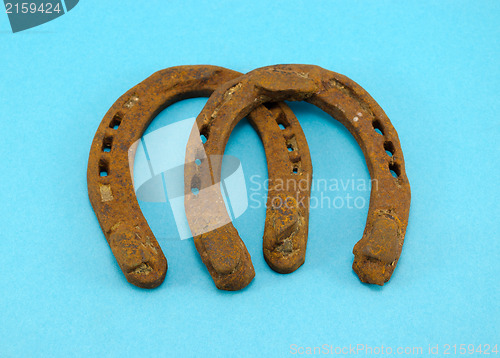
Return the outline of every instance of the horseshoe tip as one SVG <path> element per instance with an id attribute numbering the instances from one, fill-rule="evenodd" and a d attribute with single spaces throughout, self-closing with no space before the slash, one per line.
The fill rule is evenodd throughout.
<path id="1" fill-rule="evenodd" d="M 361 282 L 365 283 L 374 284 L 381 286 L 388 282 L 394 270 L 395 264 L 387 264 L 377 259 L 363 255 L 355 255 L 354 261 L 352 267 L 355 272 L 358 276 Z"/>
<path id="2" fill-rule="evenodd" d="M 374 221 L 370 231 L 354 247 L 353 252 L 355 256 L 353 264 L 353 269 L 363 283 L 382 285 L 389 280 L 395 268 L 401 252 L 403 238 L 399 230 L 397 222 L 393 217 L 381 216 Z"/>
<path id="3" fill-rule="evenodd" d="M 264 257 L 269 267 L 279 273 L 286 274 L 291 273 L 298 269 L 305 261 L 305 257 L 307 241 L 308 229 L 303 215 L 298 207 L 299 205 L 293 196 L 281 195 L 276 195 L 273 199 L 273 204 L 268 208 L 263 241 L 263 247 Z M 274 199 L 278 199 L 279 205 L 275 205 Z"/>
<path id="4" fill-rule="evenodd" d="M 284 255 L 282 254 L 278 255 L 274 252 L 265 252 L 264 257 L 269 267 L 273 270 L 279 273 L 283 274 L 287 274 L 291 273 L 295 271 L 304 264 L 305 260 L 305 252 L 301 252 L 297 254 L 292 257 L 289 255 Z"/>
<path id="5" fill-rule="evenodd" d="M 166 276 L 167 269 L 167 265 L 165 260 L 165 266 L 161 267 L 158 269 L 153 269 L 148 262 L 142 263 L 133 271 L 125 274 L 127 281 L 132 284 L 138 287 L 150 289 L 155 288 L 162 284 Z"/>
<path id="6" fill-rule="evenodd" d="M 306 252 L 305 248 L 307 240 L 307 233 L 296 233 L 296 234 L 282 241 L 277 245 L 273 247 L 266 247 L 266 240 L 264 243 L 263 251 L 265 260 L 270 268 L 276 272 L 283 274 L 288 274 L 295 271 L 304 264 Z"/>
<path id="7" fill-rule="evenodd" d="M 218 289 L 228 291 L 237 291 L 242 289 L 248 286 L 252 281 L 255 276 L 255 273 L 252 262 L 249 260 L 244 260 L 235 271 L 227 275 L 221 277 L 213 278 L 215 284 Z"/>
<path id="8" fill-rule="evenodd" d="M 128 229 L 124 227 L 111 234 L 108 241 L 111 249 L 118 263 L 128 282 L 136 286 L 143 288 L 153 288 L 158 286 L 163 282 L 166 275 L 168 265 L 166 259 L 157 243 L 147 236 L 138 228 Z"/>

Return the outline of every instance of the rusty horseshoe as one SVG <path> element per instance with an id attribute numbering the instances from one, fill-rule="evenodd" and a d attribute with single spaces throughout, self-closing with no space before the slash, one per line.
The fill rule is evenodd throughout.
<path id="1" fill-rule="evenodd" d="M 230 135 L 237 121 L 229 120 L 219 120 L 218 113 L 221 102 L 209 100 L 193 129 L 186 150 L 185 177 L 185 206 L 186 214 L 196 247 L 214 282 L 219 289 L 228 290 L 239 290 L 248 285 L 253 278 L 255 273 L 247 250 L 228 216 L 219 186 L 213 184 L 220 182 L 221 161 L 209 158 L 221 158 Z M 252 110 L 246 112 L 256 127 L 264 145 L 268 167 L 268 197 L 263 242 L 264 259 L 272 269 L 280 273 L 289 273 L 294 271 L 304 263 L 307 243 L 309 212 L 309 200 L 312 175 L 312 167 L 308 145 L 297 119 L 288 107 L 280 103 L 264 106 L 252 106 Z M 232 94 L 240 87 L 241 77 L 228 82 L 215 91 L 210 98 L 221 98 L 223 103 L 232 100 Z M 298 185 L 286 186 L 290 181 Z M 200 140 L 200 134 L 206 141 Z"/>
<path id="2" fill-rule="evenodd" d="M 107 241 L 118 264 L 128 281 L 139 287 L 152 288 L 162 284 L 167 270 L 167 261 L 140 208 L 135 194 L 131 173 L 134 155 L 137 148 L 134 144 L 139 140 L 150 123 L 161 111 L 173 103 L 183 99 L 198 97 L 207 97 L 225 83 L 239 77 L 240 73 L 220 67 L 212 66 L 178 66 L 159 71 L 128 91 L 115 102 L 104 117 L 94 137 L 90 152 L 87 173 L 88 192 L 91 203 Z M 281 136 L 279 122 L 283 122 L 302 148 L 301 169 L 308 176 L 312 176 L 312 167 L 306 140 L 301 128 L 291 110 L 285 104 L 277 104 L 267 108 L 263 106 L 257 107 L 249 116 L 250 121 L 256 128 L 263 141 L 270 171 L 278 176 L 281 170 L 274 170 L 283 164 L 284 158 L 274 156 L 274 141 Z M 239 267 L 239 275 L 232 275 L 229 281 L 219 280 L 220 274 L 226 272 L 231 265 L 221 261 L 212 263 L 217 273 L 209 270 L 218 287 L 224 289 L 238 289 L 247 285 L 254 276 L 254 270 L 247 251 L 239 249 L 234 252 L 242 255 L 238 257 Z M 233 254 L 233 247 L 206 242 L 204 252 L 209 253 L 220 252 L 227 262 Z M 308 205 L 301 208 L 301 244 L 304 251 L 307 238 Z M 277 260 L 276 267 L 285 271 L 290 271 L 298 267 L 303 261 L 302 257 L 291 263 Z M 308 200 L 310 187 L 303 189 L 300 194 Z M 237 234 L 233 226 L 229 223 L 223 228 Z"/>
<path id="3" fill-rule="evenodd" d="M 363 236 L 354 247 L 353 269 L 362 282 L 382 285 L 390 279 L 401 253 L 408 220 L 410 205 L 410 185 L 406 176 L 403 155 L 397 133 L 384 111 L 363 88 L 347 77 L 314 65 L 277 65 L 257 69 L 233 81 L 223 89 L 215 91 L 198 117 L 187 147 L 186 163 L 194 161 L 201 150 L 210 155 L 222 155 L 229 136 L 236 123 L 253 110 L 265 103 L 288 100 L 293 101 L 304 100 L 317 106 L 342 123 L 352 134 L 362 149 L 372 180 L 377 180 L 378 185 L 371 188 L 370 205 Z M 236 275 L 242 264 L 245 251 L 235 231 L 224 228 L 202 233 L 202 227 L 222 218 L 225 209 L 220 204 L 217 211 L 215 207 L 220 194 L 201 191 L 197 194 L 189 193 L 194 188 L 204 188 L 209 185 L 210 177 L 220 177 L 220 166 L 185 166 L 185 206 L 189 224 L 194 232 L 196 244 L 208 269 L 226 277 Z M 279 271 L 285 267 L 282 263 L 283 257 L 303 254 L 304 244 L 296 235 L 302 230 L 302 208 L 298 207 L 293 195 L 275 187 L 270 180 L 268 202 L 276 197 L 292 197 L 292 205 L 285 205 L 276 209 L 268 205 L 264 238 L 264 254 L 268 263 Z M 281 163 L 290 176 L 303 174 L 304 165 L 299 163 L 309 154 L 295 141 L 296 137 L 286 127 L 273 155 L 288 161 Z M 202 145 L 196 137 L 199 130 L 208 140 Z M 208 200 L 210 201 L 211 212 L 202 211 Z M 221 249 L 225 244 L 228 250 L 218 251 L 214 247 Z"/>

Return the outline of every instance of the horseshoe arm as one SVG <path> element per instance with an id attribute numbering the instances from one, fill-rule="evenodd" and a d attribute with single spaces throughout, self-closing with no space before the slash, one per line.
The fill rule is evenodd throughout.
<path id="1" fill-rule="evenodd" d="M 117 261 L 127 280 L 138 287 L 154 288 L 163 282 L 167 269 L 167 261 L 158 243 L 141 211 L 135 195 L 131 173 L 136 146 L 133 145 L 139 140 L 150 123 L 164 108 L 177 101 L 193 97 L 208 96 L 220 85 L 240 75 L 237 72 L 214 66 L 179 66 L 157 72 L 128 91 L 115 102 L 103 119 L 92 142 L 89 158 L 87 176 L 89 198 L 104 234 Z"/>
<path id="2" fill-rule="evenodd" d="M 265 107 L 256 102 L 249 103 L 233 96 L 234 93 L 250 98 L 253 92 L 248 92 L 241 85 L 239 79 L 235 79 L 214 92 L 197 119 L 197 127 L 193 131 L 186 150 L 185 189 L 185 201 L 186 213 L 196 246 L 217 287 L 226 290 L 238 290 L 248 285 L 254 275 L 253 266 L 250 271 L 248 252 L 227 214 L 218 185 L 212 185 L 220 181 L 221 161 L 205 160 L 203 154 L 208 158 L 221 158 L 232 130 L 240 120 L 248 114 L 250 121 L 256 129 L 263 143 L 268 167 L 269 184 L 263 245 L 264 257 L 271 268 L 278 272 L 285 273 L 292 272 L 302 265 L 305 259 L 308 229 L 309 199 L 312 174 L 312 166 L 307 142 L 297 119 L 286 105 L 279 103 Z M 232 106 L 236 113 L 233 119 L 218 111 L 226 104 Z M 289 205 L 285 207 L 271 204 L 274 198 L 280 198 Z M 204 145 L 199 139 L 199 132 L 208 139 Z M 194 194 L 190 191 L 195 187 L 200 190 L 199 194 Z M 200 165 L 191 164 L 197 159 L 201 159 Z"/>

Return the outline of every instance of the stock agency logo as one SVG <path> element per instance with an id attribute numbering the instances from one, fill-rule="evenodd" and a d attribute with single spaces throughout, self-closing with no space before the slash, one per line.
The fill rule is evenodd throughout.
<path id="1" fill-rule="evenodd" d="M 78 4 L 79 0 L 4 0 L 5 7 L 12 30 L 14 33 L 18 32 L 41 25 L 57 18 L 63 15 L 71 10 Z"/>
<path id="2" fill-rule="evenodd" d="M 145 135 L 129 149 L 129 161 L 131 169 L 135 192 L 142 211 L 156 237 L 165 240 L 183 240 L 193 237 L 185 215 L 184 196 L 184 169 L 186 148 L 189 136 L 194 127 L 195 118 L 190 118 L 160 128 Z M 222 156 L 214 155 L 207 157 L 205 153 L 201 153 L 196 160 L 208 160 L 213 167 L 222 167 L 221 177 L 220 181 L 212 179 L 212 184 L 199 190 L 209 192 L 219 186 L 228 214 L 226 219 L 215 222 L 217 227 L 224 225 L 242 215 L 248 207 L 246 184 L 241 163 L 236 157 L 227 155 Z M 216 226 L 206 227 L 205 232 L 213 230 Z M 210 210 L 209 204 L 204 210 Z"/>

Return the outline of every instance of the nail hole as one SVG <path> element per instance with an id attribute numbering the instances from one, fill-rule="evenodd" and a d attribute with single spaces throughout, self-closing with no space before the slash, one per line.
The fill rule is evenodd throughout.
<path id="1" fill-rule="evenodd" d="M 290 125 L 288 119 L 283 111 L 279 111 L 278 114 L 277 118 L 276 116 L 276 121 L 278 124 L 281 130 L 283 130 L 287 128 Z"/>
<path id="2" fill-rule="evenodd" d="M 293 173 L 296 174 L 298 173 L 298 168 L 296 167 L 293 168 Z"/>
<path id="3" fill-rule="evenodd" d="M 290 144 L 288 144 L 287 147 L 289 152 L 292 152 L 294 149 L 292 145 Z"/>
<path id="4" fill-rule="evenodd" d="M 115 130 L 118 129 L 121 123 L 122 119 L 122 117 L 120 113 L 116 113 L 110 123 L 109 127 Z"/>
<path id="5" fill-rule="evenodd" d="M 395 149 L 393 143 L 389 141 L 388 141 L 384 143 L 384 148 L 387 154 L 391 157 L 392 157 L 395 151 Z"/>
<path id="6" fill-rule="evenodd" d="M 195 161 L 196 165 L 199 165 L 197 166 L 201 165 L 201 160 L 200 159 L 196 159 Z"/>
<path id="7" fill-rule="evenodd" d="M 393 177 L 397 178 L 401 175 L 401 171 L 399 165 L 395 163 L 390 163 L 389 165 L 389 169 Z"/>
<path id="8" fill-rule="evenodd" d="M 191 182 L 191 191 L 194 195 L 198 195 L 198 194 L 200 190 L 199 188 L 201 187 L 201 182 L 199 177 L 195 175 L 192 179 Z"/>
<path id="9" fill-rule="evenodd" d="M 108 176 L 109 173 L 108 162 L 102 159 L 99 162 L 99 172 L 101 177 L 105 177 Z"/>
<path id="10" fill-rule="evenodd" d="M 378 120 L 374 120 L 372 123 L 373 127 L 378 134 L 383 135 L 384 135 L 384 132 L 383 127 L 380 121 Z"/>
<path id="11" fill-rule="evenodd" d="M 113 137 L 105 137 L 103 141 L 103 144 L 102 148 L 103 152 L 110 152 L 112 147 Z"/>
<path id="12" fill-rule="evenodd" d="M 200 138 L 203 144 L 207 142 L 209 135 L 209 127 L 207 125 L 203 125 L 201 129 L 200 130 Z"/>

